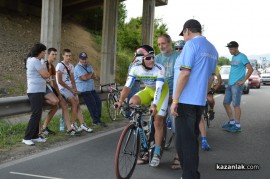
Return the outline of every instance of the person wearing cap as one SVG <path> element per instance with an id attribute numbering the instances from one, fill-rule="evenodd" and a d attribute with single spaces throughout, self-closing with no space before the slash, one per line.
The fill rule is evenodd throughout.
<path id="1" fill-rule="evenodd" d="M 230 132 L 241 132 L 240 120 L 241 114 L 241 110 L 240 105 L 241 101 L 241 97 L 244 83 L 249 78 L 253 71 L 253 69 L 246 55 L 242 53 L 238 50 L 239 45 L 236 41 L 232 41 L 227 44 L 228 49 L 232 56 L 230 73 L 229 74 L 228 86 L 225 91 L 225 94 L 223 104 L 229 119 L 229 122 L 222 126 L 222 128 Z M 234 109 L 235 117 L 233 117 L 233 115 L 232 110 L 230 104 L 232 103 Z M 246 69 L 248 70 L 246 74 Z"/>
<path id="2" fill-rule="evenodd" d="M 171 107 L 171 113 L 176 117 L 175 121 L 176 133 L 176 147 L 180 160 L 183 171 L 182 174 L 182 178 L 187 179 L 200 179 L 200 172 L 198 171 L 199 165 L 199 143 L 198 139 L 199 133 L 199 123 L 201 119 L 202 112 L 204 108 L 208 90 L 208 83 L 213 71 L 215 71 L 217 59 L 218 59 L 218 53 L 216 49 L 202 34 L 202 28 L 200 22 L 194 19 L 186 21 L 180 34 L 180 35 L 184 37 L 185 45 L 181 53 L 176 60 L 174 68 L 174 80 L 173 101 Z"/>
<path id="3" fill-rule="evenodd" d="M 80 106 L 79 99 L 77 93 L 77 89 L 74 78 L 74 67 L 71 63 L 71 58 L 72 54 L 70 49 L 64 49 L 62 54 L 63 60 L 59 63 L 57 64 L 56 69 L 57 74 L 56 77 L 57 82 L 60 92 L 64 97 L 71 105 L 71 119 L 72 123 L 71 125 L 72 129 L 74 129 L 76 133 L 79 132 L 83 131 L 83 130 L 89 133 L 91 133 L 93 130 L 87 126 L 84 120 Z M 80 123 L 79 127 L 76 121 L 77 117 Z M 70 132 L 74 132 L 71 129 Z"/>
<path id="4" fill-rule="evenodd" d="M 185 43 L 185 41 L 183 40 L 178 40 L 180 41 L 175 42 L 174 47 L 176 52 L 181 53 L 184 47 Z"/>
<path id="5" fill-rule="evenodd" d="M 155 62 L 160 64 L 164 66 L 165 70 L 165 78 L 168 83 L 169 91 L 169 102 L 168 106 L 169 108 L 172 101 L 173 85 L 174 70 L 174 66 L 176 59 L 177 58 L 179 54 L 178 52 L 173 50 L 172 45 L 172 41 L 171 37 L 167 34 L 163 34 L 159 36 L 157 40 L 158 47 L 160 51 L 160 54 L 156 55 L 155 60 Z M 173 162 L 171 166 L 172 169 L 177 169 L 181 168 L 180 165 L 179 157 L 176 155 L 174 156 Z M 172 132 L 175 133 L 174 117 L 171 114 L 169 110 L 168 111 L 168 116 L 169 116 L 168 120 L 170 120 L 172 125 L 171 128 L 172 128 Z"/>
<path id="6" fill-rule="evenodd" d="M 154 118 L 155 137 L 154 135 L 155 142 L 154 153 L 152 160 L 150 162 L 150 166 L 157 167 L 160 163 L 161 149 L 161 145 L 163 137 L 163 121 L 166 115 L 168 103 L 169 92 L 168 85 L 165 79 L 165 70 L 163 66 L 155 62 L 155 53 L 153 47 L 146 45 L 142 45 L 135 51 L 135 56 L 142 57 L 142 64 L 130 67 L 132 68 L 129 71 L 128 77 L 126 83 L 121 92 L 119 100 L 116 104 L 118 106 L 116 110 L 119 111 L 122 104 L 130 92 L 131 88 L 133 84 L 136 79 L 140 79 L 146 87 L 142 90 L 135 94 L 130 100 L 129 105 L 139 105 L 150 106 L 150 109 Z M 148 163 L 149 158 L 149 154 L 145 152 L 145 155 L 141 158 L 143 163 Z"/>
<path id="7" fill-rule="evenodd" d="M 96 125 L 106 127 L 107 125 L 103 122 L 100 120 L 101 116 L 102 105 L 101 100 L 97 93 L 96 92 L 94 83 L 95 75 L 94 71 L 92 67 L 87 61 L 88 56 L 85 52 L 81 52 L 79 55 L 79 61 L 74 70 L 75 84 L 76 82 L 77 89 L 81 94 L 91 116 L 93 125 Z"/>

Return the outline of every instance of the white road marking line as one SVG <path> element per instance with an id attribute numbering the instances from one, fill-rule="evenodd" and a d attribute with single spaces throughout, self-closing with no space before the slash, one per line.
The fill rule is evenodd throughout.
<path id="1" fill-rule="evenodd" d="M 50 177 L 46 176 L 36 175 L 24 173 L 14 172 L 9 172 L 12 174 L 21 175 L 34 177 L 39 178 L 55 179 L 63 179 L 61 178 Z"/>

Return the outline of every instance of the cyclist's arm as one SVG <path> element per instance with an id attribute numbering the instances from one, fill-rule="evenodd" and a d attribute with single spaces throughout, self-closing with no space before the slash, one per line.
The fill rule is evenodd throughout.
<path id="1" fill-rule="evenodd" d="M 152 105 L 153 104 L 157 106 L 158 102 L 159 102 L 162 90 L 162 88 L 164 84 L 164 78 L 157 78 L 156 84 L 156 88 L 153 101 Z"/>
<path id="2" fill-rule="evenodd" d="M 131 90 L 132 89 L 126 86 L 124 86 L 121 92 L 120 99 L 119 97 L 119 102 L 122 104 L 123 101 L 127 98 L 129 93 L 130 93 Z"/>

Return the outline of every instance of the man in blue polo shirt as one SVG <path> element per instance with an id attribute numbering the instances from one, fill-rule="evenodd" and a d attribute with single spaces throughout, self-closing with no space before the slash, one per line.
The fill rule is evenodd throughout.
<path id="1" fill-rule="evenodd" d="M 227 124 L 223 125 L 222 128 L 230 132 L 241 132 L 240 120 L 241 114 L 241 110 L 240 105 L 241 101 L 241 97 L 244 83 L 249 78 L 253 71 L 253 69 L 246 55 L 240 52 L 239 53 L 238 46 L 239 46 L 237 42 L 233 41 L 229 42 L 227 46 L 231 54 L 233 55 L 231 63 L 231 67 L 229 77 L 228 83 L 228 87 L 226 88 L 225 93 L 223 104 L 225 108 L 227 115 L 230 120 Z M 232 106 L 233 104 L 235 115 L 235 119 L 234 121 L 232 110 L 230 105 L 232 102 Z M 246 74 L 246 69 L 248 69 L 247 73 Z"/>
<path id="2" fill-rule="evenodd" d="M 77 88 L 77 89 L 81 94 L 87 107 L 93 121 L 92 121 L 94 126 L 95 125 L 106 127 L 107 125 L 103 122 L 100 120 L 101 116 L 101 111 L 102 107 L 101 100 L 97 94 L 95 90 L 94 80 L 95 76 L 94 70 L 93 69 L 91 65 L 87 63 L 87 57 L 88 59 L 87 53 L 83 52 L 79 54 L 79 62 L 75 67 L 74 71 L 75 81 Z"/>
<path id="3" fill-rule="evenodd" d="M 176 117 L 175 121 L 176 133 L 176 147 L 181 163 L 183 171 L 182 174 L 182 178 L 191 179 L 200 179 L 200 174 L 198 170 L 199 164 L 199 144 L 198 140 L 199 132 L 199 124 L 207 96 L 208 83 L 213 71 L 215 71 L 218 54 L 214 46 L 201 34 L 202 30 L 201 24 L 196 19 L 191 19 L 186 21 L 180 34 L 183 36 L 186 43 L 180 55 L 176 60 L 174 68 L 174 77 L 173 100 L 171 107 L 171 113 Z"/>

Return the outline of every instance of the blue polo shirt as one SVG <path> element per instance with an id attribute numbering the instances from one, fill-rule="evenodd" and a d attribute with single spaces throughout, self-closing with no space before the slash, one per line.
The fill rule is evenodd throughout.
<path id="1" fill-rule="evenodd" d="M 169 96 L 172 96 L 173 92 L 173 86 L 174 70 L 174 66 L 176 59 L 179 55 L 179 53 L 175 51 L 168 56 L 167 56 L 161 53 L 156 56 L 155 57 L 155 62 L 160 64 L 164 66 L 165 70 L 165 78 L 168 83 L 169 89 Z"/>
<path id="2" fill-rule="evenodd" d="M 95 90 L 94 80 L 93 79 L 85 80 L 81 80 L 80 77 L 88 73 L 90 73 L 94 72 L 93 68 L 88 64 L 85 66 L 81 65 L 83 64 L 78 63 L 75 67 L 74 72 L 74 76 L 77 89 L 80 92 L 92 91 Z"/>
<path id="3" fill-rule="evenodd" d="M 230 85 L 234 85 L 236 82 L 244 79 L 246 72 L 246 64 L 250 63 L 246 55 L 242 53 L 240 53 L 237 55 L 232 57 L 231 66 L 229 77 L 228 84 Z"/>
<path id="4" fill-rule="evenodd" d="M 203 36 L 198 36 L 188 41 L 187 41 L 181 53 L 176 60 L 174 68 L 174 92 L 175 90 L 177 81 L 180 73 L 184 70 L 190 71 L 190 76 L 188 81 L 179 98 L 179 103 L 187 104 L 204 106 L 205 104 L 209 79 L 216 67 L 216 63 L 218 58 L 218 53 L 213 45 Z"/>

